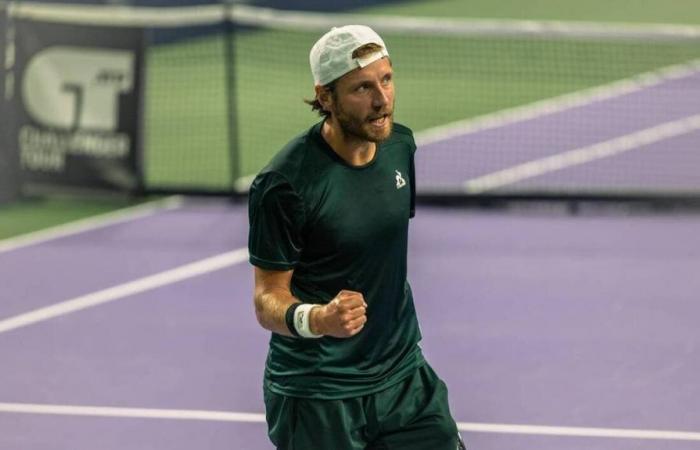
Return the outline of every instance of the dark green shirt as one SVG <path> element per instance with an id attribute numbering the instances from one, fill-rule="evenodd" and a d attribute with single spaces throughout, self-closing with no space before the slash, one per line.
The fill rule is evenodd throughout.
<path id="1" fill-rule="evenodd" d="M 358 167 L 349 165 L 333 151 L 320 134 L 322 121 L 286 145 L 260 173 L 252 184 L 249 200 L 250 235 L 249 240 L 250 262 L 256 266 L 268 270 L 294 270 L 291 285 L 292 294 L 304 302 L 326 304 L 344 289 L 362 292 L 368 305 L 366 326 L 356 335 L 347 339 L 328 337 L 317 339 L 294 338 L 272 333 L 265 373 L 265 384 L 274 392 L 285 395 L 324 399 L 336 399 L 360 396 L 379 391 L 401 380 L 424 362 L 418 343 L 421 338 L 407 275 L 407 237 L 409 218 L 413 216 L 415 199 L 414 170 L 415 143 L 410 129 L 396 123 L 389 139 L 379 145 L 373 161 Z"/>

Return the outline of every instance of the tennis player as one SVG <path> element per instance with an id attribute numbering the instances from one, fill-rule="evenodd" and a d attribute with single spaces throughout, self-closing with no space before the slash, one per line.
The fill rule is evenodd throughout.
<path id="1" fill-rule="evenodd" d="M 446 387 L 425 360 L 418 345 L 421 337 L 407 275 L 407 233 L 415 202 L 414 153 L 416 148 L 411 130 L 393 122 L 395 92 L 392 66 L 385 42 L 367 26 L 351 25 L 332 29 L 315 43 L 309 55 L 315 86 L 315 100 L 308 102 L 324 119 L 288 143 L 257 176 L 252 185 L 249 200 L 250 235 L 249 240 L 250 261 L 255 267 L 255 312 L 260 325 L 272 332 L 264 379 L 264 396 L 269 438 L 279 450 L 356 450 L 360 449 L 453 450 L 464 448 L 448 406 Z"/>

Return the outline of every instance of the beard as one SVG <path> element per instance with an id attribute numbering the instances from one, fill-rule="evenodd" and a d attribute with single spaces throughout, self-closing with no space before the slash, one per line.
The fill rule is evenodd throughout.
<path id="1" fill-rule="evenodd" d="M 346 136 L 370 142 L 379 143 L 386 140 L 391 134 L 393 126 L 393 106 L 389 109 L 382 112 L 375 112 L 368 116 L 360 116 L 346 111 L 340 103 L 336 103 L 333 113 L 336 120 L 343 132 Z M 370 121 L 384 116 L 384 125 L 380 128 L 374 126 Z"/>

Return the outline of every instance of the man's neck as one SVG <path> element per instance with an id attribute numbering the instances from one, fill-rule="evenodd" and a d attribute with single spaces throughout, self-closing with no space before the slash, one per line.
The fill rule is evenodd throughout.
<path id="1" fill-rule="evenodd" d="M 323 137 L 335 153 L 351 166 L 362 166 L 372 161 L 376 152 L 376 143 L 360 139 L 356 137 L 345 134 L 340 126 L 329 118 L 323 124 L 321 131 Z"/>

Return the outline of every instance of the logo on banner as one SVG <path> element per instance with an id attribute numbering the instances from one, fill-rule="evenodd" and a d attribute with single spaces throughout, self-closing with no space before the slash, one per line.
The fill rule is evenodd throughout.
<path id="1" fill-rule="evenodd" d="M 133 91 L 135 82 L 135 57 L 132 51 L 122 50 L 65 46 L 52 46 L 37 52 L 27 63 L 22 80 L 22 95 L 25 111 L 38 126 L 28 124 L 21 127 L 19 135 L 22 166 L 31 170 L 58 172 L 63 170 L 69 155 L 109 159 L 121 159 L 127 156 L 131 148 L 130 135 L 117 131 L 119 123 L 119 97 Z"/>

